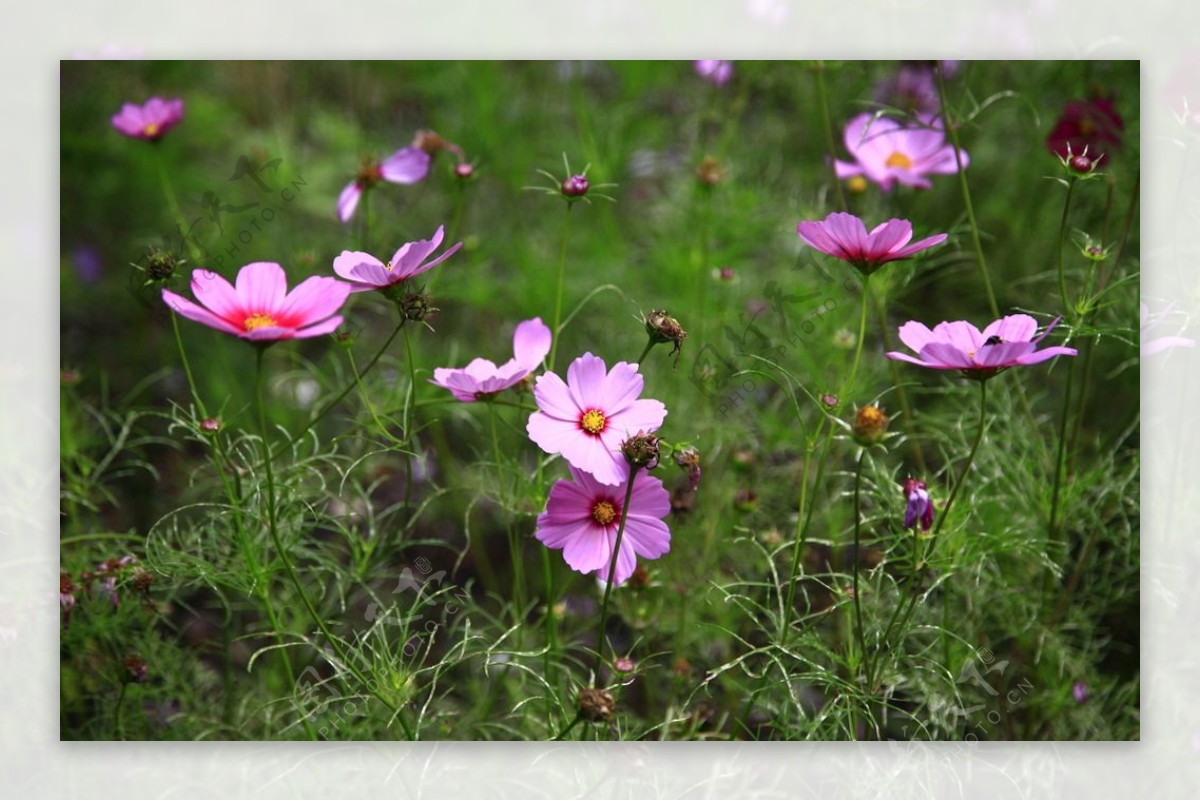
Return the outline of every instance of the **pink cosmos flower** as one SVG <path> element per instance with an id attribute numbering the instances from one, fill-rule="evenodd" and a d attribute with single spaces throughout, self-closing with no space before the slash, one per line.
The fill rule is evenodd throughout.
<path id="1" fill-rule="evenodd" d="M 621 452 L 621 445 L 628 438 L 640 432 L 651 433 L 661 426 L 667 413 L 664 405 L 658 400 L 638 399 L 645 383 L 636 364 L 618 361 L 609 372 L 603 359 L 588 352 L 570 364 L 566 384 L 556 373 L 548 372 L 537 379 L 533 395 L 540 410 L 530 415 L 526 432 L 536 444 L 548 453 L 560 453 L 570 465 L 592 475 L 599 483 L 611 486 L 626 481 L 629 469 Z"/>
<path id="2" fill-rule="evenodd" d="M 353 292 L 362 292 L 382 289 L 432 269 L 459 250 L 463 243 L 457 243 L 431 261 L 425 261 L 442 243 L 444 236 L 444 226 L 439 226 L 431 239 L 406 243 L 397 250 L 386 265 L 370 254 L 356 251 L 343 251 L 333 262 L 334 271 L 342 278 L 351 284 Z"/>
<path id="3" fill-rule="evenodd" d="M 1074 348 L 1058 346 L 1037 350 L 1037 346 L 1059 321 L 1054 320 L 1036 340 L 1037 321 L 1025 314 L 1008 315 L 991 323 L 981 332 L 967 321 L 942 322 L 931 331 L 922 323 L 911 320 L 899 328 L 899 339 L 921 358 L 898 352 L 887 352 L 888 357 L 935 369 L 960 370 L 969 378 L 986 379 L 1009 367 L 1035 364 L 1057 356 L 1075 356 L 1078 352 Z"/>
<path id="4" fill-rule="evenodd" d="M 340 222 L 347 222 L 353 215 L 364 190 L 381 180 L 398 184 L 414 184 L 424 180 L 428 175 L 432 158 L 429 153 L 419 147 L 411 145 L 397 151 L 382 162 L 378 164 L 371 160 L 365 162 L 357 177 L 343 189 L 337 202 L 337 211 Z"/>
<path id="5" fill-rule="evenodd" d="M 697 75 L 719 87 L 725 85 L 732 76 L 733 69 L 732 62 L 727 60 L 697 60 L 693 62 L 694 69 Z"/>
<path id="6" fill-rule="evenodd" d="M 552 333 L 539 317 L 524 321 L 517 326 L 513 338 L 514 357 L 499 367 L 487 359 L 477 358 L 461 369 L 436 368 L 431 382 L 450 391 L 459 401 L 474 402 L 514 386 L 540 365 L 550 350 Z"/>
<path id="7" fill-rule="evenodd" d="M 797 228 L 797 233 L 806 244 L 822 252 L 849 262 L 865 274 L 870 274 L 887 262 L 905 259 L 920 251 L 936 246 L 947 239 L 947 234 L 938 234 L 907 245 L 912 236 L 912 224 L 907 220 L 891 219 L 877 226 L 869 234 L 861 218 L 847 213 L 836 212 L 828 215 L 824 221 L 802 221 Z"/>
<path id="8" fill-rule="evenodd" d="M 550 491 L 545 511 L 538 517 L 535 537 L 547 547 L 562 550 L 564 559 L 571 568 L 582 573 L 595 573 L 602 581 L 607 581 L 627 487 L 623 482 L 614 487 L 602 484 L 586 472 L 570 467 L 572 481 L 558 480 Z M 636 557 L 655 560 L 670 549 L 670 530 L 662 520 L 671 510 L 669 494 L 659 479 L 645 472 L 638 472 L 635 476 L 619 553 L 612 579 L 614 586 L 624 583 L 636 570 Z"/>
<path id="9" fill-rule="evenodd" d="M 205 270 L 194 270 L 191 284 L 192 291 L 200 306 L 164 288 L 161 296 L 171 309 L 189 319 L 248 340 L 261 342 L 312 337 L 332 333 L 344 319 L 335 313 L 345 302 L 352 290 L 349 285 L 328 277 L 309 277 L 288 293 L 285 273 L 279 264 L 267 262 L 255 262 L 241 267 L 236 280 L 236 287 L 216 273 Z"/>
<path id="10" fill-rule="evenodd" d="M 906 127 L 893 120 L 862 113 L 850 120 L 844 132 L 845 145 L 856 163 L 835 161 L 837 178 L 843 179 L 861 175 L 878 184 L 886 192 L 897 182 L 919 188 L 930 188 L 932 184 L 926 176 L 933 174 L 954 174 L 958 169 L 953 146 L 945 142 L 941 120 L 927 117 L 922 127 Z M 963 168 L 968 166 L 967 151 L 959 150 Z"/>
<path id="11" fill-rule="evenodd" d="M 126 136 L 155 142 L 160 139 L 184 117 L 184 105 L 182 99 L 165 100 L 154 95 L 141 106 L 131 103 L 125 103 L 119 112 L 111 118 L 111 123 L 116 130 Z"/>

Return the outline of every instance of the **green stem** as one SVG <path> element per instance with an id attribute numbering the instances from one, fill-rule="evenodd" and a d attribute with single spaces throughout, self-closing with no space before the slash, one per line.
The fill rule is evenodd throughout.
<path id="1" fill-rule="evenodd" d="M 637 466 L 631 466 L 624 500 L 621 510 L 620 519 L 612 556 L 609 563 L 606 578 L 606 587 L 602 602 L 597 641 L 597 645 L 593 669 L 595 686 L 600 688 L 600 668 L 602 663 L 606 640 L 605 633 L 609 604 L 617 562 L 619 556 L 631 498 L 636 475 L 639 469 Z"/>
<path id="2" fill-rule="evenodd" d="M 122 707 L 129 684 L 127 681 L 122 681 L 121 687 L 117 702 L 115 706 L 114 715 L 114 740 L 124 740 L 124 735 L 121 718 Z"/>
<path id="3" fill-rule="evenodd" d="M 256 348 L 256 400 L 258 408 L 259 425 L 267 485 L 266 511 L 270 537 L 288 576 L 309 615 L 335 651 L 343 665 L 363 687 L 370 688 L 371 684 L 350 660 L 341 643 L 332 633 L 308 596 L 293 566 L 279 534 L 276 516 L 276 498 L 271 454 L 267 439 L 266 407 L 263 388 L 263 357 L 267 345 L 258 344 Z M 377 692 L 373 692 L 374 696 L 397 718 L 408 740 L 416 739 L 403 714 Z"/>
<path id="4" fill-rule="evenodd" d="M 652 338 L 648 343 L 636 361 L 636 364 L 641 365 L 644 360 L 656 344 Z"/>
<path id="5" fill-rule="evenodd" d="M 1069 364 L 1059 424 L 1057 453 L 1055 463 L 1055 469 L 1051 508 L 1047 533 L 1047 545 L 1061 544 L 1062 556 L 1065 560 L 1067 550 L 1065 538 L 1061 536 L 1059 517 L 1062 487 L 1065 476 L 1064 464 L 1066 457 L 1067 429 L 1075 368 L 1074 359 Z"/>
<path id="6" fill-rule="evenodd" d="M 901 378 L 898 362 L 893 359 L 887 359 L 890 375 L 899 397 L 906 428 L 909 432 L 909 446 L 918 468 L 919 474 L 923 476 L 928 472 L 922 449 L 918 441 L 917 434 L 916 420 L 904 383 Z M 878 310 L 883 352 L 893 351 L 890 336 L 886 311 L 886 299 L 881 296 Z"/>
<path id="7" fill-rule="evenodd" d="M 808 500 L 809 477 L 816 440 L 821 438 L 822 426 L 830 426 L 822 442 L 821 452 L 818 458 L 814 486 L 819 485 L 823 476 L 825 464 L 834 429 L 833 424 L 823 417 L 812 442 L 808 445 L 800 485 L 800 494 L 797 506 L 797 519 L 791 566 L 789 575 L 788 590 L 779 633 L 779 638 L 781 645 L 789 629 L 795 601 L 795 591 L 799 578 L 799 568 L 803 550 L 807 540 L 816 504 Z"/>
<path id="8" fill-rule="evenodd" d="M 853 597 L 856 631 L 859 650 L 859 659 L 863 658 L 866 652 L 865 637 L 865 629 L 863 624 L 859 586 L 859 576 L 861 529 L 861 508 L 860 501 L 862 466 L 866 452 L 865 447 L 860 453 L 856 466 L 854 492 L 854 546 L 852 555 L 853 571 Z"/>
<path id="9" fill-rule="evenodd" d="M 918 558 L 918 541 L 914 536 L 914 568 L 910 593 L 906 602 L 898 607 L 884 631 L 881 641 L 881 646 L 885 644 L 902 610 L 902 618 L 899 628 L 902 632 L 914 609 L 920 586 L 919 573 L 926 563 L 941 530 L 949 516 L 959 492 L 965 483 L 970 469 L 983 438 L 985 427 L 987 380 L 980 380 L 980 410 L 977 428 L 977 434 L 959 478 L 952 490 L 946 505 L 938 516 L 929 538 L 929 545 L 924 556 Z"/>
<path id="10" fill-rule="evenodd" d="M 1068 181 L 1068 187 L 1061 218 L 1058 245 L 1057 271 L 1060 290 L 1062 313 L 1069 316 L 1069 320 L 1074 323 L 1074 312 L 1070 303 L 1065 275 L 1064 252 L 1068 218 L 1071 201 L 1077 180 L 1072 176 Z"/>
<path id="11" fill-rule="evenodd" d="M 830 111 L 825 81 L 826 68 L 823 61 L 816 61 L 812 68 L 818 103 L 821 113 L 823 131 L 829 156 L 827 163 L 838 204 L 843 211 L 848 209 L 841 182 L 837 177 L 835 164 L 836 152 Z"/>
<path id="12" fill-rule="evenodd" d="M 854 389 L 854 382 L 856 378 L 864 345 L 869 297 L 869 283 L 870 275 L 863 273 L 863 280 L 859 327 L 857 342 L 851 370 L 841 389 L 838 400 L 839 405 L 846 403 L 850 391 Z"/>
<path id="13" fill-rule="evenodd" d="M 567 215 L 564 223 L 560 247 L 555 300 L 554 323 L 552 327 L 553 335 L 548 365 L 548 370 L 553 372 L 555 365 L 558 345 L 561 333 L 560 329 L 562 310 L 562 300 L 564 288 L 566 254 L 572 214 L 574 203 L 566 203 L 566 210 Z"/>
<path id="14" fill-rule="evenodd" d="M 943 123 L 946 132 L 949 136 L 954 152 L 958 178 L 978 263 L 988 297 L 992 315 L 996 319 L 1000 318 L 999 307 L 993 289 L 988 268 L 981 241 L 978 224 L 975 215 L 968 183 L 966 179 L 956 124 L 952 124 L 949 118 L 943 71 L 940 61 L 935 67 L 940 103 L 943 113 Z"/>

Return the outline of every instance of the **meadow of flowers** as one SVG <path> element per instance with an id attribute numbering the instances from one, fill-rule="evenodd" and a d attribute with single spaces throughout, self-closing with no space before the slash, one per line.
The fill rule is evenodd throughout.
<path id="1" fill-rule="evenodd" d="M 61 120 L 61 735 L 63 739 L 665 739 L 959 740 L 1136 739 L 1139 734 L 1139 361 L 1195 342 L 1168 332 L 1139 348 L 1139 330 L 1171 314 L 1139 303 L 1138 63 L 1134 62 L 711 62 L 63 63 Z"/>

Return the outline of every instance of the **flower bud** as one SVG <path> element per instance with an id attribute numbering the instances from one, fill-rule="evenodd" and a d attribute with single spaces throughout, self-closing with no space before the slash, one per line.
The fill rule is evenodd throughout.
<path id="1" fill-rule="evenodd" d="M 859 445 L 868 446 L 878 444 L 883 440 L 888 428 L 889 418 L 887 414 L 876 405 L 872 404 L 858 409 L 851 427 L 852 433 L 855 440 Z"/>
<path id="2" fill-rule="evenodd" d="M 210 417 L 202 420 L 200 424 L 200 429 L 206 433 L 214 433 L 220 430 L 221 426 L 221 423 L 219 419 Z"/>
<path id="3" fill-rule="evenodd" d="M 615 700 L 609 691 L 598 688 L 585 688 L 580 691 L 578 701 L 580 714 L 586 720 L 593 723 L 608 721 L 615 712 Z"/>
<path id="4" fill-rule="evenodd" d="M 922 531 L 929 531 L 933 524 L 934 508 L 925 483 L 910 477 L 903 482 L 903 492 L 907 501 L 906 513 L 904 523 L 904 528 L 915 528 L 919 522 Z"/>
<path id="5" fill-rule="evenodd" d="M 584 196 L 588 191 L 590 185 L 586 175 L 580 174 L 576 174 L 570 176 L 561 183 L 561 191 L 563 195 L 569 198 L 575 198 Z"/>
<path id="6" fill-rule="evenodd" d="M 725 170 L 716 159 L 710 156 L 706 156 L 697 167 L 696 172 L 697 181 L 702 185 L 711 187 L 721 182 L 724 178 L 725 174 Z"/>
<path id="7" fill-rule="evenodd" d="M 644 468 L 651 471 L 658 466 L 660 451 L 660 439 L 655 435 L 640 430 L 636 435 L 626 440 L 622 446 L 622 451 L 628 463 L 635 468 Z"/>
<path id="8" fill-rule="evenodd" d="M 439 309 L 432 306 L 430 296 L 423 292 L 410 292 L 405 294 L 399 304 L 401 312 L 407 320 L 419 322 Z"/>
<path id="9" fill-rule="evenodd" d="M 458 162 L 454 168 L 454 172 L 457 177 L 465 181 L 474 177 L 474 166 L 468 162 Z"/>
<path id="10" fill-rule="evenodd" d="M 683 342 L 687 335 L 676 318 L 669 316 L 665 310 L 659 309 L 651 312 L 644 320 L 645 329 L 650 339 L 651 344 L 673 343 L 672 356 L 673 354 L 677 365 Z"/>
<path id="11" fill-rule="evenodd" d="M 156 248 L 151 248 L 147 257 L 146 268 L 147 277 L 152 281 L 159 282 L 166 282 L 173 277 L 179 264 L 178 260 L 170 253 Z"/>
<path id="12" fill-rule="evenodd" d="M 830 393 L 826 393 L 821 396 L 821 402 L 826 408 L 831 410 L 835 408 L 839 405 L 839 399 L 837 395 Z"/>

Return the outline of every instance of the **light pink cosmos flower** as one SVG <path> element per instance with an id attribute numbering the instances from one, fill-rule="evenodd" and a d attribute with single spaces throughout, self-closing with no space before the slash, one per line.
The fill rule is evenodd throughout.
<path id="1" fill-rule="evenodd" d="M 849 262 L 861 272 L 868 275 L 887 262 L 905 259 L 920 251 L 936 246 L 947 239 L 947 234 L 938 234 L 907 245 L 912 236 L 912 224 L 907 220 L 891 219 L 877 226 L 868 233 L 864 223 L 859 217 L 842 212 L 828 214 L 824 221 L 802 221 L 797 228 L 797 233 L 806 244 L 822 252 Z"/>
<path id="2" fill-rule="evenodd" d="M 899 339 L 919 355 L 919 359 L 901 352 L 888 352 L 887 357 L 935 369 L 960 370 L 969 378 L 986 379 L 1009 367 L 1035 364 L 1059 356 L 1075 356 L 1078 352 L 1073 348 L 1058 345 L 1037 351 L 1037 346 L 1059 321 L 1054 320 L 1036 340 L 1037 321 L 1032 317 L 1024 314 L 1008 315 L 991 323 L 981 332 L 972 324 L 965 321 L 943 322 L 931 330 L 918 321 L 909 321 L 899 328 Z"/>
<path id="3" fill-rule="evenodd" d="M 586 472 L 570 467 L 572 481 L 558 480 L 550 490 L 545 511 L 538 517 L 535 537 L 547 547 L 562 550 L 564 559 L 571 568 L 584 574 L 593 573 L 603 581 L 607 581 L 627 487 L 623 482 L 614 487 L 602 484 Z M 645 472 L 638 472 L 635 476 L 619 553 L 612 579 L 614 586 L 624 583 L 636 570 L 636 557 L 655 560 L 670 549 L 670 530 L 662 520 L 671 510 L 669 494 L 659 479 Z"/>
<path id="4" fill-rule="evenodd" d="M 477 401 L 516 385 L 539 366 L 550 350 L 552 337 L 550 328 L 539 317 L 524 321 L 517 326 L 513 338 L 514 357 L 499 367 L 487 359 L 477 358 L 461 369 L 436 368 L 431 382 L 450 391 L 459 400 L 465 402 Z"/>
<path id="5" fill-rule="evenodd" d="M 141 106 L 131 103 L 125 103 L 119 112 L 111 118 L 111 123 L 116 130 L 126 136 L 155 142 L 160 139 L 184 117 L 184 104 L 182 99 L 165 100 L 154 95 Z"/>
<path id="6" fill-rule="evenodd" d="M 432 269 L 458 251 L 463 246 L 460 241 L 431 261 L 425 261 L 442 243 L 444 236 L 444 226 L 439 226 L 431 239 L 406 243 L 397 250 L 389 262 L 385 264 L 372 255 L 357 251 L 344 251 L 333 261 L 333 269 L 342 278 L 351 283 L 353 292 L 362 292 L 382 289 L 401 282 Z"/>
<path id="7" fill-rule="evenodd" d="M 727 60 L 697 60 L 693 62 L 694 69 L 697 75 L 719 87 L 724 85 L 732 78 L 733 69 L 732 62 Z"/>
<path id="8" fill-rule="evenodd" d="M 277 263 L 255 262 L 241 267 L 234 287 L 222 276 L 206 270 L 194 270 L 191 284 L 192 291 L 201 306 L 165 289 L 161 290 L 163 299 L 172 310 L 189 319 L 244 339 L 260 342 L 313 337 L 330 333 L 343 323 L 343 317 L 335 314 L 350 295 L 350 286 L 333 278 L 316 276 L 307 278 L 288 293 L 284 270 Z"/>
<path id="9" fill-rule="evenodd" d="M 410 145 L 395 152 L 381 163 L 377 164 L 372 160 L 365 162 L 357 177 L 343 189 L 337 202 L 337 211 L 340 222 L 346 222 L 353 216 L 363 192 L 375 183 L 382 181 L 399 184 L 412 184 L 422 182 L 429 173 L 432 158 L 429 153 L 417 146 Z"/>
<path id="10" fill-rule="evenodd" d="M 933 174 L 952 174 L 958 171 L 953 145 L 945 143 L 941 120 L 927 117 L 921 127 L 907 127 L 891 119 L 880 117 L 868 113 L 859 115 L 850 120 L 844 132 L 845 144 L 855 163 L 835 161 L 837 177 L 841 179 L 862 175 L 887 191 L 896 183 L 921 188 L 930 188 L 932 184 L 926 176 Z M 964 170 L 968 165 L 968 155 L 963 149 L 959 152 Z"/>
<path id="11" fill-rule="evenodd" d="M 638 398 L 645 384 L 636 364 L 618 361 L 609 372 L 603 359 L 588 352 L 570 364 L 566 384 L 556 373 L 548 372 L 537 379 L 533 395 L 540 410 L 530 415 L 526 432 L 536 444 L 549 454 L 559 453 L 572 466 L 590 474 L 600 483 L 611 486 L 620 484 L 626 480 L 629 468 L 621 452 L 622 442 L 639 432 L 651 433 L 661 426 L 667 412 L 661 401 Z"/>

